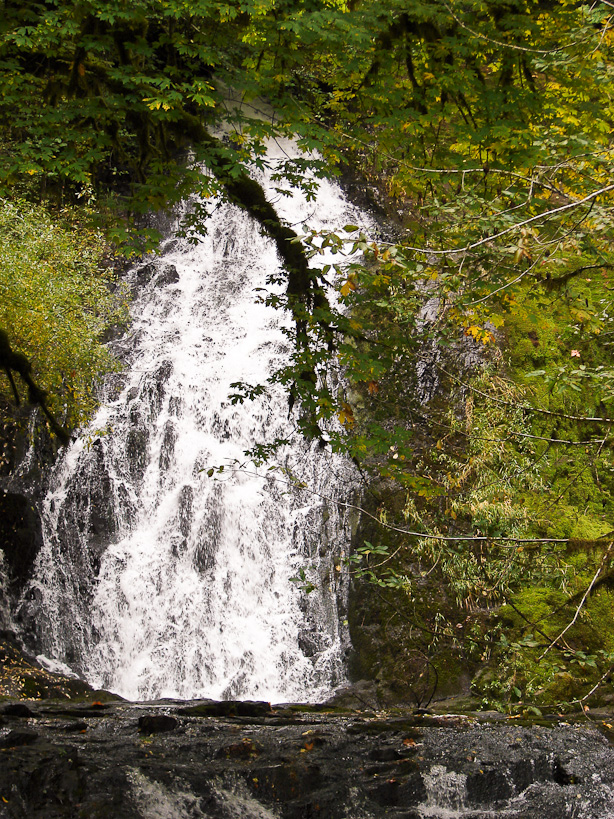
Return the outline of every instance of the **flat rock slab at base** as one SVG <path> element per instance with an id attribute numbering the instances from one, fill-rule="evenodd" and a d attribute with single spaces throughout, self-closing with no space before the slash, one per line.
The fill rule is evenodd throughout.
<path id="1" fill-rule="evenodd" d="M 55 698 L 68 700 L 85 697 L 92 699 L 99 697 L 116 699 L 118 698 L 105 692 L 97 692 L 83 680 L 48 671 L 35 659 L 23 651 L 15 635 L 6 631 L 0 631 L 0 698 L 30 699 Z"/>
<path id="2" fill-rule="evenodd" d="M 0 817 L 14 819 L 66 817 L 89 819 L 308 819 L 358 819 L 439 817 L 473 819 L 601 819 L 614 816 L 614 756 L 607 719 L 573 723 L 555 722 L 523 727 L 510 720 L 417 714 L 399 709 L 392 712 L 327 711 L 311 706 L 269 706 L 265 703 L 234 704 L 232 708 L 209 702 L 183 702 L 80 704 L 46 700 L 28 703 L 30 715 L 18 704 L 0 704 Z"/>

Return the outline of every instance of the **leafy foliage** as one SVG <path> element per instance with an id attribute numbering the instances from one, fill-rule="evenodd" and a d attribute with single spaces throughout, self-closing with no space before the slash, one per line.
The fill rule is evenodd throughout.
<path id="1" fill-rule="evenodd" d="M 291 13 L 283 3 L 254 1 L 238 4 L 220 0 L 196 0 L 188 4 L 175 0 L 163 3 L 147 0 L 134 4 L 89 0 L 85 2 L 32 1 L 21 4 L 4 3 L 0 32 L 0 180 L 5 192 L 16 183 L 62 200 L 74 196 L 105 204 L 108 197 L 118 197 L 136 213 L 167 208 L 194 190 L 206 196 L 220 189 L 215 177 L 241 178 L 241 161 L 263 162 L 262 139 L 277 128 L 256 110 L 253 116 L 241 104 L 264 90 L 253 78 L 252 67 L 282 16 L 301 16 L 301 4 Z M 214 130 L 226 122 L 234 135 L 223 147 L 212 136 Z M 298 183 L 302 174 L 289 161 L 283 173 Z M 199 163 L 203 163 L 215 173 L 202 173 Z"/>
<path id="2" fill-rule="evenodd" d="M 96 379 L 114 365 L 111 356 L 102 343 L 104 331 L 111 323 L 126 321 L 126 313 L 118 293 L 111 293 L 112 270 L 104 272 L 101 265 L 106 246 L 102 236 L 79 223 L 74 213 L 50 214 L 44 209 L 18 200 L 12 201 L 2 200 L 0 208 L 0 325 L 11 329 L 10 340 L 13 348 L 26 355 L 32 364 L 35 382 L 49 392 L 52 408 L 67 426 L 77 425 L 90 413 L 95 403 L 94 390 Z M 8 380 L 3 374 L 2 395 L 5 406 L 12 398 Z"/>
<path id="3" fill-rule="evenodd" d="M 282 130 L 270 117 L 250 114 L 243 104 L 263 89 L 253 81 L 246 64 L 261 48 L 285 5 L 256 0 L 239 5 L 221 0 L 124 3 L 33 1 L 18 5 L 5 2 L 0 23 L 0 192 L 12 197 L 17 190 L 29 198 L 44 197 L 59 205 L 79 201 L 96 206 L 107 238 L 129 253 L 152 248 L 159 237 L 155 230 L 136 230 L 122 217 L 169 209 L 189 194 L 198 193 L 204 201 L 216 192 L 248 211 L 274 239 L 287 271 L 287 304 L 294 314 L 298 346 L 307 345 L 304 324 L 315 308 L 326 312 L 327 302 L 316 276 L 311 276 L 301 246 L 292 244 L 295 232 L 281 222 L 259 186 L 246 172 L 246 163 L 262 166 L 264 137 Z M 183 233 L 196 241 L 208 209 L 201 205 L 185 215 Z M 307 159 L 284 163 L 283 175 L 299 185 Z M 220 136 L 223 125 L 228 135 Z"/>
<path id="4" fill-rule="evenodd" d="M 244 207 L 272 235 L 287 269 L 287 291 L 262 295 L 271 306 L 292 310 L 294 359 L 272 378 L 287 387 L 300 431 L 352 456 L 383 492 L 374 516 L 401 531 L 395 544 L 368 540 L 352 558 L 358 573 L 417 605 L 415 578 L 438 578 L 458 608 L 485 616 L 505 602 L 515 606 L 524 586 L 551 586 L 577 594 L 589 577 L 565 550 L 575 536 L 597 543 L 614 525 L 610 416 L 614 367 L 611 349 L 614 185 L 611 176 L 613 30 L 610 4 L 516 0 L 504 3 L 380 0 L 206 0 L 126 3 L 33 1 L 4 5 L 0 31 L 0 183 L 7 192 L 94 203 L 102 213 L 121 206 L 135 214 L 166 207 L 190 193 L 221 194 Z M 320 174 L 335 164 L 354 167 L 397 223 L 382 236 L 368 236 L 352 224 L 323 235 L 282 225 L 245 168 L 264 164 L 264 139 L 278 133 L 296 133 L 302 146 L 320 154 L 285 163 L 278 175 L 312 191 L 303 171 L 310 165 Z M 478 634 L 485 621 L 475 618 L 464 648 L 482 657 L 530 651 L 529 632 L 497 648 Z M 424 629 L 459 643 L 466 628 L 448 610 Z M 607 644 L 587 649 L 585 633 L 562 648 L 572 658 L 610 656 Z M 45 282 L 67 288 L 91 320 L 86 275 L 75 290 L 44 269 Z M 183 231 L 196 239 L 206 213 L 206 204 L 188 214 Z M 263 392 L 265 385 L 236 385 L 233 403 Z M 34 357 L 40 325 L 23 332 Z M 252 454 L 269 458 L 276 442 L 263 442 Z M 333 250 L 339 261 L 319 267 L 317 258 Z M 119 242 L 127 237 L 120 222 L 107 233 Z M 66 373 L 59 368 L 54 389 L 66 390 Z M 504 695 L 518 699 L 520 676 Z M 326 296 L 328 282 L 336 289 L 336 308 Z M 93 347 L 83 360 L 98 366 Z M 263 116 L 262 97 L 276 113 Z M 89 325 L 85 337 L 95 337 L 98 325 Z"/>
<path id="5" fill-rule="evenodd" d="M 325 429 L 332 445 L 350 452 L 397 500 L 383 500 L 378 510 L 382 524 L 405 530 L 392 547 L 370 537 L 382 555 L 404 546 L 406 562 L 377 560 L 369 544 L 356 552 L 358 574 L 383 584 L 391 571 L 399 581 L 410 564 L 419 576 L 439 577 L 458 605 L 476 613 L 492 611 L 526 587 L 543 585 L 580 592 L 590 579 L 578 573 L 572 555 L 559 542 L 580 536 L 605 551 L 613 524 L 610 437 L 613 363 L 611 349 L 612 192 L 610 127 L 612 99 L 612 22 L 607 5 L 518 3 L 490 6 L 475 2 L 412 4 L 373 1 L 347 4 L 321 30 L 321 57 L 292 66 L 293 84 L 278 80 L 279 99 L 292 92 L 329 131 L 329 142 L 375 186 L 386 209 L 400 213 L 400 238 L 368 237 L 353 225 L 329 234 L 303 234 L 314 257 L 333 247 L 352 259 L 323 270 L 335 278 L 342 312 L 328 322 L 338 333 L 338 355 L 347 381 L 341 386 L 331 369 L 327 337 L 313 321 L 308 352 L 297 350 L 293 371 L 280 374 L 279 380 L 300 385 L 305 431 Z M 578 660 L 592 640 L 576 625 L 555 671 Z M 553 610 L 539 642 L 552 638 L 561 614 Z M 319 377 L 309 386 L 296 379 L 307 361 Z M 526 632 L 514 650 L 529 651 Z M 607 659 L 609 649 L 601 645 L 593 656 Z M 457 640 L 456 626 L 445 625 L 449 639 Z M 344 37 L 343 62 L 333 55 Z M 548 675 L 536 673 L 542 688 Z M 420 598 L 410 584 L 405 593 Z M 474 367 L 485 368 L 475 381 Z"/>

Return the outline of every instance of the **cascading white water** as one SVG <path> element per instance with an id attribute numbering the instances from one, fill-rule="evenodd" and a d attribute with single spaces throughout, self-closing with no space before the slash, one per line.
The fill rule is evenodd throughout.
<path id="1" fill-rule="evenodd" d="M 262 383 L 287 357 L 287 342 L 281 324 L 289 319 L 257 301 L 256 291 L 279 266 L 274 245 L 248 216 L 233 206 L 217 207 L 201 245 L 169 241 L 161 258 L 131 273 L 138 286 L 130 334 L 121 342 L 127 370 L 107 390 L 106 400 L 90 426 L 69 449 L 55 473 L 44 507 L 45 542 L 30 595 L 30 614 L 42 653 L 77 668 L 90 682 L 133 699 L 168 697 L 263 698 L 273 701 L 322 698 L 344 679 L 343 656 L 348 641 L 343 615 L 346 576 L 339 569 L 350 535 L 350 521 L 343 509 L 321 497 L 349 500 L 354 478 L 349 464 L 299 440 L 283 454 L 284 464 L 316 493 L 294 489 L 272 472 L 259 477 L 231 466 L 255 443 L 293 435 L 286 397 L 281 390 L 239 406 L 228 401 L 232 382 Z M 332 228 L 358 217 L 335 186 L 322 182 L 316 201 L 308 203 L 300 193 L 281 198 L 263 178 L 277 209 L 289 224 Z M 306 597 L 288 580 L 301 566 L 312 567 L 316 590 Z M 206 470 L 224 464 L 225 471 L 210 478 Z M 287 158 L 288 145 L 275 146 L 279 159 Z"/>

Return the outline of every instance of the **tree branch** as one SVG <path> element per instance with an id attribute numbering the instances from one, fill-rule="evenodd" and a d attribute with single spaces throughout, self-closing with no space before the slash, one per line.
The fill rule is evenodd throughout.
<path id="1" fill-rule="evenodd" d="M 570 203 L 541 213 L 522 221 L 503 230 L 491 236 L 486 237 L 463 247 L 447 250 L 435 250 L 428 247 L 424 248 L 408 246 L 403 249 L 429 255 L 444 256 L 463 253 L 493 242 L 498 239 L 527 225 L 557 214 L 562 213 L 580 206 L 593 200 L 603 194 L 614 190 L 614 184 L 604 187 L 580 199 Z"/>
<path id="2" fill-rule="evenodd" d="M 578 618 L 581 610 L 602 571 L 607 560 L 614 546 L 614 542 L 610 542 L 598 568 L 583 596 L 570 623 L 566 626 L 558 636 L 552 640 L 550 644 L 537 659 L 539 663 L 546 655 L 562 638 L 570 628 L 574 625 Z"/>
<path id="3" fill-rule="evenodd" d="M 65 446 L 70 440 L 69 432 L 59 424 L 49 409 L 46 402 L 47 393 L 36 385 L 31 375 L 32 365 L 25 355 L 13 351 L 10 344 L 8 335 L 4 330 L 0 330 L 0 366 L 4 368 L 8 376 L 18 405 L 19 398 L 11 371 L 17 372 L 28 387 L 28 398 L 30 402 L 39 406 L 46 417 L 53 432 Z"/>
<path id="4" fill-rule="evenodd" d="M 605 423 L 614 424 L 614 418 L 593 416 L 579 416 L 558 412 L 546 410 L 545 409 L 522 404 L 514 404 L 508 401 L 494 397 L 468 384 L 450 373 L 437 364 L 434 365 L 445 375 L 462 386 L 481 396 L 486 398 L 490 401 L 506 406 L 525 411 L 542 414 L 543 415 L 590 423 Z M 601 440 L 595 443 L 602 443 Z"/>
<path id="5" fill-rule="evenodd" d="M 269 472 L 264 476 L 239 464 L 235 469 L 231 470 L 228 475 L 242 474 L 282 483 L 293 488 L 309 492 L 312 496 L 319 497 L 325 501 L 347 509 L 353 509 L 365 515 L 373 520 L 379 525 L 389 530 L 424 540 L 434 540 L 442 542 L 473 542 L 523 544 L 537 544 L 556 543 L 567 544 L 571 538 L 533 538 L 511 537 L 497 537 L 489 535 L 478 535 L 452 536 L 420 532 L 395 526 L 382 520 L 359 505 L 338 500 L 322 494 L 299 481 L 279 478 L 275 477 Z"/>

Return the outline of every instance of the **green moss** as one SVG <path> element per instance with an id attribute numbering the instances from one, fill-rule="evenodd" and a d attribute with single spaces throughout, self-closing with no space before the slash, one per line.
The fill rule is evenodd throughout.
<path id="1" fill-rule="evenodd" d="M 434 421 L 444 422 L 430 430 L 432 445 L 415 456 L 415 472 L 432 476 L 438 485 L 438 493 L 411 491 L 380 499 L 380 507 L 403 528 L 469 536 L 466 542 L 427 541 L 372 531 L 366 535 L 373 542 L 386 542 L 403 556 L 393 567 L 412 578 L 409 592 L 358 590 L 351 616 L 356 670 L 403 698 L 416 696 L 417 657 L 438 676 L 437 692 L 461 694 L 468 673 L 473 676 L 472 691 L 484 707 L 525 713 L 530 707 L 557 708 L 588 693 L 614 663 L 614 642 L 611 625 L 614 619 L 614 554 L 601 564 L 614 528 L 614 450 L 609 446 L 610 427 L 569 417 L 614 415 L 607 402 L 608 378 L 586 377 L 588 368 L 614 368 L 614 357 L 607 334 L 599 334 L 577 319 L 579 302 L 597 303 L 604 284 L 577 278 L 556 293 L 542 283 L 527 278 L 523 290 L 502 312 L 505 324 L 498 355 L 483 354 L 490 364 L 476 372 L 473 382 L 478 392 L 458 391 L 453 380 L 428 408 Z M 580 604 L 601 565 L 601 573 L 587 600 Z M 470 539 L 474 535 L 489 536 L 487 543 Z"/>
<path id="2" fill-rule="evenodd" d="M 614 637 L 611 626 L 614 619 L 614 593 L 606 584 L 596 587 L 580 607 L 581 601 L 592 580 L 603 552 L 596 554 L 579 551 L 571 554 L 568 559 L 576 565 L 577 573 L 569 576 L 570 587 L 565 590 L 544 586 L 525 587 L 512 596 L 511 604 L 501 607 L 496 618 L 506 639 L 497 644 L 487 665 L 481 669 L 473 682 L 473 690 L 487 706 L 506 707 L 518 712 L 529 703 L 542 707 L 565 708 L 584 696 L 604 675 L 603 670 L 611 664 L 614 653 Z"/>
<path id="3" fill-rule="evenodd" d="M 437 676 L 437 684 L 435 694 L 435 699 L 454 697 L 469 692 L 473 663 L 468 663 L 466 657 L 460 656 L 460 652 L 449 648 L 440 655 L 432 657 L 432 664 Z"/>
<path id="4" fill-rule="evenodd" d="M 515 608 L 505 606 L 507 618 L 512 618 L 516 628 L 523 630 L 533 630 L 555 610 L 565 602 L 566 596 L 560 589 L 541 586 L 532 586 L 521 590 L 516 594 L 512 596 L 512 602 Z M 518 614 L 519 610 L 523 615 Z"/>

